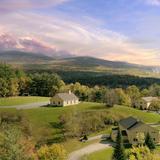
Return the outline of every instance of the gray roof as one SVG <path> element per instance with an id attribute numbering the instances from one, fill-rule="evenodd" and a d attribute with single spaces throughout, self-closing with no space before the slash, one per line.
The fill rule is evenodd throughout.
<path id="1" fill-rule="evenodd" d="M 136 123 L 131 127 L 130 126 L 129 130 L 132 130 L 142 126 L 143 125 L 147 125 L 140 121 Z"/>
<path id="2" fill-rule="evenodd" d="M 149 125 L 144 123 L 143 122 L 136 119 L 132 117 L 128 117 L 128 118 L 123 119 L 119 121 L 119 124 L 125 128 L 125 129 L 131 131 L 129 130 L 133 130 L 144 125 L 147 125 L 151 127 L 152 128 L 154 128 Z"/>
<path id="3" fill-rule="evenodd" d="M 143 100 L 147 102 L 152 102 L 154 100 L 158 100 L 158 98 L 156 97 L 142 97 Z"/>
<path id="4" fill-rule="evenodd" d="M 78 100 L 78 98 L 75 94 L 71 93 L 59 93 L 55 96 L 57 96 L 63 100 L 66 101 L 74 100 Z"/>
<path id="5" fill-rule="evenodd" d="M 138 123 L 137 119 L 136 119 L 132 117 L 128 117 L 128 118 L 123 119 L 119 121 L 119 124 L 125 128 L 125 129 L 129 129 L 133 126 Z"/>

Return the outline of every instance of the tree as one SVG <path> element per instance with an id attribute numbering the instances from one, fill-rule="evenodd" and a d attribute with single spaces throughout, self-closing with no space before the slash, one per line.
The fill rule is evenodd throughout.
<path id="1" fill-rule="evenodd" d="M 160 100 L 159 99 L 157 100 L 153 100 L 149 108 L 151 110 L 157 111 L 160 110 Z"/>
<path id="2" fill-rule="evenodd" d="M 28 83 L 28 79 L 24 72 L 19 70 L 15 70 L 9 66 L 5 64 L 0 64 L 0 97 L 12 96 L 23 95 L 24 92 L 26 92 L 26 87 Z"/>
<path id="3" fill-rule="evenodd" d="M 110 89 L 112 90 L 108 90 L 106 93 L 105 98 L 106 106 L 111 107 L 112 107 L 116 104 L 118 104 L 118 100 L 119 100 L 117 95 L 114 89 Z"/>
<path id="4" fill-rule="evenodd" d="M 8 95 L 9 91 L 7 82 L 2 78 L 0 78 L 0 97 L 4 97 Z"/>
<path id="5" fill-rule="evenodd" d="M 149 87 L 149 92 L 151 96 L 160 96 L 160 85 L 156 84 L 154 84 Z"/>
<path id="6" fill-rule="evenodd" d="M 33 147 L 31 143 L 23 137 L 21 132 L 18 128 L 18 127 L 9 126 L 6 124 L 5 124 L 1 127 L 3 128 L 1 133 L 0 134 L 0 159 L 3 160 L 30 160 L 32 159 L 32 155 Z"/>
<path id="7" fill-rule="evenodd" d="M 10 80 L 9 87 L 9 92 L 8 96 L 15 96 L 19 95 L 19 92 L 18 87 L 19 89 L 18 79 L 17 78 L 13 78 Z"/>
<path id="8" fill-rule="evenodd" d="M 18 80 L 18 87 L 19 95 L 28 95 L 29 93 L 29 86 L 31 79 L 30 80 L 29 76 L 27 76 L 23 70 L 16 70 L 15 73 Z"/>
<path id="9" fill-rule="evenodd" d="M 139 145 L 143 146 L 142 145 L 144 144 L 145 140 L 145 136 L 143 132 L 138 132 L 136 135 L 137 140 Z"/>
<path id="10" fill-rule="evenodd" d="M 154 142 L 149 133 L 148 132 L 145 138 L 145 143 L 149 149 L 154 150 L 155 149 L 155 145 Z"/>
<path id="11" fill-rule="evenodd" d="M 30 76 L 31 80 L 29 88 L 30 88 L 30 94 L 33 95 L 44 96 L 48 96 L 52 95 L 52 96 L 59 90 L 62 85 L 63 84 L 61 79 L 60 78 L 57 74 L 47 74 L 49 73 L 37 74 L 37 73 Z"/>
<path id="12" fill-rule="evenodd" d="M 116 140 L 116 144 L 113 155 L 113 160 L 126 160 L 126 157 L 123 144 L 122 136 L 119 128 L 118 127 L 118 132 Z"/>
<path id="13" fill-rule="evenodd" d="M 118 104 L 120 105 L 131 106 L 131 100 L 129 96 L 124 92 L 122 88 L 116 88 L 115 91 L 116 96 L 118 99 Z"/>
<path id="14" fill-rule="evenodd" d="M 146 97 L 150 95 L 149 90 L 145 88 L 145 90 L 144 88 L 141 92 L 141 95 L 142 97 Z"/>
<path id="15" fill-rule="evenodd" d="M 140 97 L 140 93 L 139 88 L 133 85 L 134 86 L 129 86 L 126 90 L 127 96 L 128 94 L 131 99 L 132 106 L 134 107 L 136 102 Z"/>
<path id="16" fill-rule="evenodd" d="M 37 157 L 38 155 L 39 160 L 67 160 L 67 153 L 63 146 L 59 144 L 54 144 L 50 146 L 45 145 L 40 148 L 37 152 Z"/>
<path id="17" fill-rule="evenodd" d="M 129 150 L 129 155 L 128 153 L 129 160 L 157 160 L 160 158 L 158 156 L 150 152 L 149 148 L 145 146 L 140 146 L 138 147 L 133 147 L 133 148 Z"/>
<path id="18" fill-rule="evenodd" d="M 102 87 L 96 86 L 94 88 L 90 89 L 91 91 L 90 96 L 89 94 L 90 99 L 88 100 L 95 102 L 104 102 L 105 98 L 105 95 L 108 89 L 106 87 Z"/>

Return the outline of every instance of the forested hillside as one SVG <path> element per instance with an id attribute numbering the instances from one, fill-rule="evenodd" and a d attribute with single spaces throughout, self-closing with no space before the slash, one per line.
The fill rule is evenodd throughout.
<path id="1" fill-rule="evenodd" d="M 127 62 L 112 61 L 100 59 L 97 58 L 84 56 L 85 57 L 78 57 L 71 55 L 74 57 L 67 58 L 64 56 L 57 58 L 57 56 L 53 56 L 49 57 L 41 53 L 19 52 L 21 51 L 9 51 L 5 52 L 0 52 L 0 62 L 10 64 L 17 68 L 22 68 L 29 72 L 71 72 L 73 71 L 78 72 L 76 71 L 83 72 L 92 72 L 96 74 L 104 74 L 102 75 L 108 74 L 129 75 L 133 75 L 145 77 L 160 77 L 159 67 L 150 66 L 146 66 L 134 64 L 126 63 Z"/>

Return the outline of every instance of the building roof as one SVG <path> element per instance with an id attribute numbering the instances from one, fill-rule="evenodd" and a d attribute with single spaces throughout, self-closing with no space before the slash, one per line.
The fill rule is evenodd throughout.
<path id="1" fill-rule="evenodd" d="M 133 130 L 144 125 L 148 125 L 140 121 L 136 123 L 133 125 L 133 126 L 129 128 L 129 130 Z"/>
<path id="2" fill-rule="evenodd" d="M 119 125 L 120 125 L 126 129 L 129 129 L 138 123 L 138 120 L 132 117 L 128 117 L 128 118 L 123 119 L 119 121 Z"/>
<path id="3" fill-rule="evenodd" d="M 149 127 L 154 128 L 149 125 L 144 123 L 143 122 L 136 119 L 132 117 L 128 117 L 128 118 L 123 119 L 119 121 L 119 124 L 125 128 L 126 130 L 130 131 L 135 129 L 144 125 L 148 125 Z"/>
<path id="4" fill-rule="evenodd" d="M 142 97 L 143 100 L 147 102 L 152 102 L 154 100 L 158 100 L 158 98 L 156 97 Z"/>
<path id="5" fill-rule="evenodd" d="M 71 93 L 59 93 L 55 96 L 57 96 L 63 100 L 66 101 L 74 100 L 78 100 L 78 98 L 75 94 Z"/>

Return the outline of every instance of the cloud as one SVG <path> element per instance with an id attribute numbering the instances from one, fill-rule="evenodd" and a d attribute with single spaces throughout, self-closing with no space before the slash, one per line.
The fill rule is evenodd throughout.
<path id="1" fill-rule="evenodd" d="M 11 48 L 11 49 L 15 48 L 14 49 L 17 47 L 17 43 L 15 38 L 8 34 L 2 33 L 0 35 L 0 49 L 4 50 L 5 49 Z"/>
<path id="2" fill-rule="evenodd" d="M 158 6 L 160 6 L 160 0 L 143 0 L 148 4 Z"/>
<path id="3" fill-rule="evenodd" d="M 22 51 L 26 51 L 28 52 L 44 54 L 48 56 L 53 56 L 58 58 L 63 57 L 68 57 L 72 56 L 71 54 L 66 51 L 62 50 L 57 50 L 56 47 L 47 45 L 47 44 L 36 39 L 34 39 L 30 37 L 25 37 L 17 38 L 13 36 L 12 35 L 7 33 L 2 33 L 1 31 L 0 38 L 0 51 L 17 50 Z"/>
<path id="4" fill-rule="evenodd" d="M 160 56 L 157 50 L 146 49 L 140 47 L 134 43 L 127 37 L 121 34 L 102 27 L 97 24 L 93 25 L 94 22 L 87 19 L 87 24 L 82 22 L 86 22 L 86 21 L 80 22 L 67 19 L 56 14 L 56 16 L 46 16 L 34 14 L 25 13 L 17 14 L 7 15 L 0 17 L 1 24 L 1 28 L 5 28 L 6 32 L 12 34 L 12 36 L 17 38 L 19 43 L 24 49 L 29 50 L 36 52 L 42 51 L 42 47 L 45 53 L 55 54 L 55 52 L 51 52 L 52 49 L 56 50 L 56 54 L 58 54 L 62 51 L 80 56 L 84 56 L 85 55 L 112 60 L 124 61 L 148 65 L 159 65 Z M 43 21 L 45 18 L 45 23 Z"/>
<path id="5" fill-rule="evenodd" d="M 7 12 L 20 10 L 29 9 L 35 9 L 49 7 L 55 6 L 63 3 L 69 1 L 67 0 L 19 0 L 21 1 L 13 0 L 1 0 L 0 3 L 0 12 Z"/>

